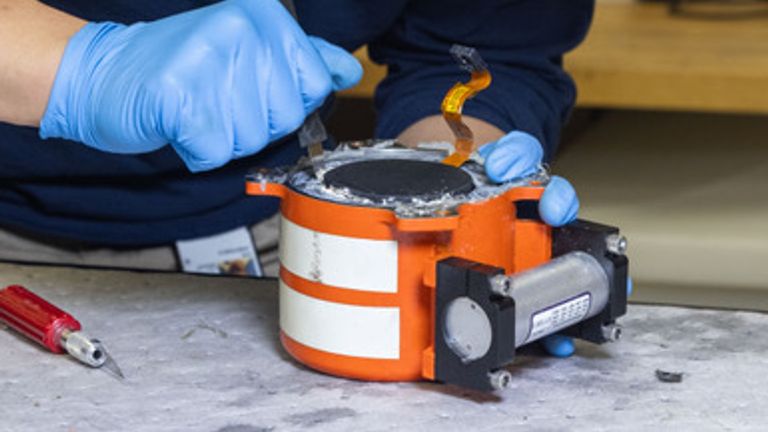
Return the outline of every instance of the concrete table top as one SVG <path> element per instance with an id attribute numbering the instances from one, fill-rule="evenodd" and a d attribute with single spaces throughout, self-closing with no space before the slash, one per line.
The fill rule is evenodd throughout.
<path id="1" fill-rule="evenodd" d="M 75 315 L 89 332 L 104 341 L 128 378 L 122 382 L 99 370 L 91 370 L 67 358 L 47 353 L 4 328 L 0 331 L 0 432 L 162 431 L 243 432 L 308 430 L 423 431 L 478 431 L 522 429 L 531 431 L 600 430 L 764 430 L 768 393 L 768 316 L 758 313 L 643 306 L 633 306 L 622 321 L 625 331 L 621 342 L 600 346 L 580 344 L 576 356 L 565 360 L 546 357 L 537 349 L 526 349 L 511 368 L 515 379 L 511 387 L 499 397 L 483 396 L 431 383 L 371 383 L 348 381 L 313 372 L 292 361 L 278 344 L 276 285 L 275 281 L 0 264 L 0 285 L 22 284 Z M 685 373 L 681 383 L 663 383 L 655 378 L 655 369 Z"/>

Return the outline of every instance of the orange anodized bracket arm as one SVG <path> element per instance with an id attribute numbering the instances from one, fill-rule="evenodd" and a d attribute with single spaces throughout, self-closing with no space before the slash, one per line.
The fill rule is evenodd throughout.
<path id="1" fill-rule="evenodd" d="M 444 118 L 455 136 L 455 151 L 441 162 L 445 164 L 458 167 L 468 160 L 476 147 L 472 131 L 462 120 L 462 109 L 465 102 L 486 88 L 491 84 L 491 75 L 476 49 L 459 45 L 453 45 L 450 51 L 462 69 L 466 70 L 471 73 L 471 79 L 466 83 L 456 83 L 448 92 L 441 103 L 441 110 Z"/>

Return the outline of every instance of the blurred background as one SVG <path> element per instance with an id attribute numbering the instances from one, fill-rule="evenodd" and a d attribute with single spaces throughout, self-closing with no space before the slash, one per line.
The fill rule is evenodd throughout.
<path id="1" fill-rule="evenodd" d="M 578 190 L 582 204 L 581 216 L 621 227 L 630 242 L 631 271 L 635 282 L 633 301 L 760 310 L 768 310 L 768 0 L 598 0 L 592 27 L 585 42 L 565 58 L 565 64 L 578 86 L 577 106 L 564 132 L 560 149 L 552 168 L 555 173 L 569 178 Z M 375 119 L 371 98 L 376 84 L 386 71 L 370 62 L 364 49 L 356 53 L 367 70 L 362 84 L 342 94 L 328 127 L 340 140 L 369 138 Z"/>

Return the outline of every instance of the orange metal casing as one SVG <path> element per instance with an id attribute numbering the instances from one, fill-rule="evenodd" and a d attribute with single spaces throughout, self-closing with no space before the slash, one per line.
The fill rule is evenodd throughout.
<path id="1" fill-rule="evenodd" d="M 544 224 L 536 221 L 516 219 L 515 201 L 539 200 L 543 187 L 519 187 L 479 203 L 466 203 L 458 207 L 457 214 L 434 218 L 399 219 L 391 210 L 342 204 L 310 197 L 281 184 L 248 182 L 245 190 L 250 195 L 282 198 L 281 211 L 283 217 L 298 225 L 318 232 L 361 239 L 394 240 L 398 241 L 398 288 L 396 293 L 374 293 L 335 287 L 302 278 L 281 267 L 280 277 L 287 285 L 303 294 L 331 302 L 362 306 L 395 306 L 400 308 L 400 357 L 396 359 L 373 359 L 348 356 L 322 351 L 303 345 L 281 332 L 281 341 L 286 350 L 299 361 L 322 372 L 354 379 L 384 381 L 408 381 L 434 378 L 434 309 L 435 269 L 437 261 L 449 257 L 459 257 L 504 269 L 508 275 L 542 264 L 551 258 L 551 230 Z"/>

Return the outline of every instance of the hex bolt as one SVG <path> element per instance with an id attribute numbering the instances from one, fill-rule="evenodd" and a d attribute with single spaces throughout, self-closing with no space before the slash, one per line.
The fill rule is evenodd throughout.
<path id="1" fill-rule="evenodd" d="M 504 369 L 499 369 L 488 374 L 489 382 L 494 390 L 502 390 L 507 388 L 510 386 L 512 379 L 512 374 L 508 371 Z"/>
<path id="2" fill-rule="evenodd" d="M 499 275 L 494 276 L 489 279 L 491 291 L 495 294 L 508 297 L 511 293 L 511 286 L 509 278 L 502 274 L 497 274 Z"/>
<path id="3" fill-rule="evenodd" d="M 618 255 L 623 255 L 626 253 L 628 245 L 627 239 L 623 235 L 617 234 L 613 234 L 606 237 L 606 247 L 609 252 Z"/>
<path id="4" fill-rule="evenodd" d="M 602 332 L 603 336 L 607 341 L 612 342 L 618 341 L 621 337 L 622 333 L 622 328 L 615 324 L 610 324 L 602 327 Z"/>

